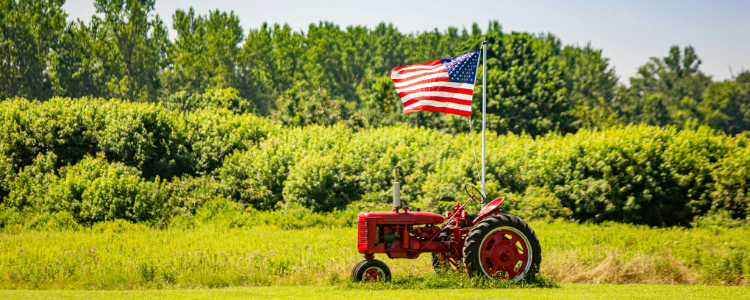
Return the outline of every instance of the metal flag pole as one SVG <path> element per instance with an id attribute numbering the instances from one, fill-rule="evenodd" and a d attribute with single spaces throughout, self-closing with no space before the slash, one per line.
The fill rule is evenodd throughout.
<path id="1" fill-rule="evenodd" d="M 483 77 L 482 100 L 482 162 L 481 185 L 481 190 L 483 198 L 486 198 L 485 185 L 485 166 L 486 144 L 486 77 L 487 73 L 486 64 L 486 52 L 487 42 L 483 40 L 482 44 L 483 58 Z M 484 208 L 484 204 L 481 204 L 482 208 Z"/>

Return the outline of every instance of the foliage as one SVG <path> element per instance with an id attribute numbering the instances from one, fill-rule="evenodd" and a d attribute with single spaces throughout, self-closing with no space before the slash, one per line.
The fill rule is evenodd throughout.
<path id="1" fill-rule="evenodd" d="M 101 157 L 86 157 L 74 166 L 65 166 L 55 172 L 56 156 L 52 153 L 37 156 L 32 165 L 23 169 L 11 186 L 11 192 L 4 203 L 2 209 L 18 213 L 29 219 L 28 224 L 43 222 L 52 215 L 59 212 L 67 212 L 76 223 L 89 225 L 98 222 L 109 220 L 122 219 L 134 222 L 146 222 L 157 223 L 165 218 L 164 207 L 167 201 L 169 187 L 157 178 L 155 182 L 148 182 L 141 178 L 136 169 L 119 164 L 109 164 Z"/>
<path id="2" fill-rule="evenodd" d="M 236 113 L 250 113 L 254 112 L 254 108 L 250 102 L 240 97 L 238 91 L 233 88 L 226 88 L 224 89 L 208 89 L 203 95 L 191 95 L 187 92 L 182 91 L 172 94 L 166 99 L 160 101 L 161 105 L 170 110 L 183 111 L 181 112 L 193 111 L 201 109 L 214 109 L 223 108 Z"/>
<path id="3" fill-rule="evenodd" d="M 503 212 L 517 216 L 525 220 L 535 220 L 542 219 L 546 220 L 557 219 L 569 219 L 573 214 L 571 208 L 563 206 L 561 201 L 557 198 L 553 192 L 545 188 L 540 187 L 530 186 L 524 193 L 519 195 L 515 194 L 509 194 L 502 207 Z"/>
<path id="4" fill-rule="evenodd" d="M 143 177 L 150 178 L 157 176 L 168 178 L 185 174 L 206 174 L 222 164 L 223 158 L 238 149 L 246 150 L 265 138 L 268 132 L 277 128 L 272 123 L 251 115 L 236 115 L 222 109 L 204 110 L 183 114 L 171 112 L 155 104 L 134 104 L 113 100 L 56 98 L 42 103 L 17 99 L 0 102 L 0 131 L 7 133 L 0 136 L 0 152 L 13 161 L 13 170 L 17 171 L 23 167 L 29 165 L 38 154 L 52 152 L 57 156 L 57 167 L 76 163 L 88 154 L 104 153 L 108 158 L 139 169 Z"/>
<path id="5" fill-rule="evenodd" d="M 700 125 L 706 125 L 730 134 L 739 134 L 749 129 L 747 98 L 749 87 L 746 83 L 747 71 L 741 73 L 732 79 L 721 82 L 712 82 L 711 77 L 698 70 L 701 63 L 693 46 L 681 48 L 673 45 L 668 56 L 662 58 L 654 57 L 639 69 L 638 74 L 630 80 L 630 87 L 621 86 L 617 88 L 614 96 L 609 103 L 599 107 L 605 111 L 615 112 L 628 122 L 662 126 L 671 124 L 681 128 L 696 128 Z"/>
<path id="6" fill-rule="evenodd" d="M 100 97 L 161 103 L 171 110 L 185 111 L 221 107 L 236 113 L 257 113 L 294 126 L 343 124 L 356 129 L 407 124 L 414 127 L 422 126 L 452 133 L 469 132 L 465 118 L 439 113 L 426 112 L 403 115 L 400 101 L 387 74 L 394 67 L 454 56 L 479 48 L 482 41 L 487 41 L 487 85 L 489 129 L 499 134 L 513 133 L 543 136 L 551 132 L 568 133 L 584 128 L 604 128 L 632 123 L 692 129 L 704 125 L 735 135 L 750 130 L 750 117 L 748 71 L 717 83 L 699 69 L 701 62 L 693 46 L 672 46 L 666 57 L 654 57 L 641 67 L 628 86 L 617 83 L 619 79 L 602 50 L 592 46 L 564 45 L 555 35 L 504 32 L 497 21 L 490 22 L 485 31 L 476 24 L 461 30 L 453 27 L 414 33 L 401 33 L 394 25 L 382 23 L 372 28 L 361 26 L 342 27 L 330 22 L 312 23 L 303 31 L 294 31 L 286 24 L 266 24 L 244 31 L 235 13 L 213 10 L 201 15 L 192 8 L 175 10 L 171 18 L 176 37 L 170 41 L 163 19 L 153 13 L 155 0 L 96 0 L 94 5 L 98 14 L 90 19 L 66 23 L 61 1 L 25 1 L 5 0 L 0 18 L 0 53 L 0 99 L 22 97 L 44 101 L 56 97 Z M 481 95 L 477 84 L 473 108 L 478 111 Z"/>
<path id="7" fill-rule="evenodd" d="M 1 0 L 0 5 L 0 54 L 0 99 L 10 98 L 18 96 L 33 99 L 46 99 L 52 96 L 50 92 L 51 85 L 49 76 L 46 71 L 48 63 L 48 57 L 53 49 L 56 49 L 64 28 L 67 15 L 62 8 L 65 0 L 26 0 L 22 1 L 10 0 Z"/>
<path id="8" fill-rule="evenodd" d="M 33 217 L 47 218 L 49 214 L 67 210 L 76 222 L 87 224 L 114 218 L 144 221 L 161 226 L 174 217 L 194 215 L 204 203 L 218 198 L 236 202 L 241 209 L 325 212 L 342 211 L 352 203 L 380 206 L 390 203 L 394 165 L 403 167 L 400 176 L 402 199 L 406 205 L 440 212 L 465 199 L 464 183 L 479 185 L 480 179 L 476 157 L 478 134 L 449 134 L 434 130 L 402 126 L 355 130 L 342 124 L 327 126 L 283 127 L 249 114 L 236 114 L 224 109 L 203 109 L 182 113 L 168 110 L 159 105 L 118 101 L 57 99 L 41 103 L 16 99 L 0 103 L 1 129 L 9 134 L 0 136 L 1 194 L 8 209 L 3 226 L 38 226 Z M 528 135 L 488 135 L 486 191 L 489 199 L 507 195 L 506 210 L 530 219 L 565 218 L 580 221 L 604 222 L 609 220 L 658 226 L 689 225 L 695 217 L 726 210 L 734 219 L 746 219 L 749 211 L 746 173 L 748 140 L 743 136 L 729 137 L 702 126 L 696 130 L 681 130 L 640 125 L 587 130 L 572 134 L 532 138 Z M 158 212 L 144 215 L 123 207 L 111 214 L 83 215 L 66 207 L 51 206 L 47 189 L 69 181 L 63 171 L 77 167 L 85 161 L 91 166 L 105 164 L 112 167 L 81 167 L 81 176 L 92 182 L 103 176 L 101 190 L 111 189 L 113 194 L 92 193 L 90 198 L 74 197 L 63 201 L 87 201 L 104 211 L 111 210 L 107 198 L 126 197 L 124 206 L 139 203 L 141 195 L 127 189 L 143 184 L 145 193 L 157 192 Z M 121 168 L 129 175 L 107 177 L 98 169 Z M 90 163 L 92 153 L 97 164 Z"/>
<path id="9" fill-rule="evenodd" d="M 520 33 L 504 34 L 498 30 L 489 32 L 485 37 L 488 43 L 487 80 L 487 94 L 488 128 L 500 134 L 511 132 L 517 134 L 524 132 L 536 136 L 552 131 L 568 132 L 573 130 L 573 120 L 569 112 L 572 108 L 567 98 L 563 73 L 557 65 L 560 48 L 558 40 L 552 36 L 535 36 Z M 475 92 L 475 103 L 479 104 L 481 93 Z"/>
<path id="10" fill-rule="evenodd" d="M 13 165 L 11 159 L 4 155 L 0 153 L 0 200 L 4 199 L 7 195 L 10 190 L 10 183 L 14 180 L 15 174 L 13 169 Z"/>
<path id="11" fill-rule="evenodd" d="M 166 57 L 163 52 L 169 45 L 166 28 L 158 15 L 151 18 L 151 13 L 154 9 L 155 0 L 97 0 L 93 3 L 97 13 L 101 14 L 104 18 L 100 24 L 103 28 L 102 37 L 96 41 L 111 52 L 101 54 L 108 65 L 107 92 L 108 98 L 126 99 L 130 101 L 153 101 L 160 85 L 156 78 L 160 69 L 166 65 Z M 95 16 L 93 22 L 99 22 Z"/>

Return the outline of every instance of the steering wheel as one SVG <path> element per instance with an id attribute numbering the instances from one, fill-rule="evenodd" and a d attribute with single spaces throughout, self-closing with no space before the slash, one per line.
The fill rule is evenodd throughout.
<path id="1" fill-rule="evenodd" d="M 464 187 L 465 191 L 471 199 L 478 203 L 478 204 L 482 205 L 486 202 L 485 201 L 484 197 L 479 189 L 473 185 L 469 184 L 465 184 Z M 479 198 L 476 196 L 479 195 Z"/>

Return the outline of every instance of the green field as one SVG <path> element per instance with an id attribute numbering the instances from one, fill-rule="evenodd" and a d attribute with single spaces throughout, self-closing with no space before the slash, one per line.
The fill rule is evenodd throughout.
<path id="1" fill-rule="evenodd" d="M 106 222 L 92 228 L 75 231 L 27 231 L 0 234 L 0 289 L 57 289 L 114 290 L 205 288 L 311 285 L 315 286 L 348 285 L 350 269 L 363 257 L 355 251 L 355 228 L 311 228 L 300 230 L 283 230 L 265 227 L 235 228 L 207 224 L 188 230 L 160 230 L 124 222 Z M 560 284 L 577 283 L 593 283 L 746 285 L 750 284 L 750 241 L 738 237 L 746 236 L 747 228 L 653 228 L 615 223 L 606 223 L 598 225 L 539 221 L 530 223 L 539 236 L 543 251 L 541 274 L 546 281 Z M 463 287 L 508 287 L 474 282 L 463 276 L 445 278 L 433 274 L 427 254 L 415 260 L 385 260 L 393 271 L 394 285 L 384 288 L 449 288 L 455 280 Z M 550 286 L 543 282 L 531 286 Z"/>
<path id="2" fill-rule="evenodd" d="M 41 291 L 0 291 L 0 296 L 4 299 L 48 299 L 52 298 L 63 299 L 177 299 L 181 300 L 196 299 L 353 299 L 458 299 L 469 296 L 478 299 L 500 298 L 515 299 L 745 299 L 750 296 L 750 287 L 693 286 L 645 285 L 565 285 L 560 288 L 548 289 L 438 289 L 416 290 L 366 290 L 336 287 L 306 286 L 284 287 L 266 287 L 211 289 L 179 290 L 119 291 L 63 291 L 59 290 Z"/>

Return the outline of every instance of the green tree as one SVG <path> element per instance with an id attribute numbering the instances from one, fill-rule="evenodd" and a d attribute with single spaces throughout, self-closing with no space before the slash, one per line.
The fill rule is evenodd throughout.
<path id="1" fill-rule="evenodd" d="M 79 20 L 69 24 L 63 32 L 60 38 L 60 47 L 56 50 L 51 51 L 49 58 L 49 74 L 51 82 L 53 95 L 64 97 L 100 97 L 104 95 L 105 77 L 103 62 L 97 54 L 95 50 L 97 31 L 101 26 L 88 26 L 83 22 Z"/>
<path id="2" fill-rule="evenodd" d="M 150 19 L 150 14 L 154 8 L 154 0 L 96 0 L 94 4 L 97 12 L 105 16 L 102 25 L 106 30 L 106 38 L 98 42 L 111 44 L 104 47 L 114 50 L 111 54 L 112 73 L 107 83 L 108 96 L 125 98 L 131 101 L 154 101 L 159 84 L 157 75 L 161 68 L 166 65 L 165 56 L 161 51 L 165 50 L 165 44 L 168 44 L 166 29 L 158 15 Z"/>
<path id="3" fill-rule="evenodd" d="M 305 82 L 301 82 L 293 88 L 286 91 L 277 99 L 276 104 L 277 109 L 273 117 L 289 125 L 302 126 L 314 124 L 327 125 L 332 125 L 338 122 L 344 122 L 351 126 L 360 125 L 361 122 L 355 114 L 355 106 L 340 97 L 333 96 L 326 90 L 321 88 L 317 89 L 312 89 Z"/>
<path id="4" fill-rule="evenodd" d="M 560 51 L 559 40 L 550 35 L 534 36 L 524 33 L 502 34 L 499 25 L 495 24 L 486 35 L 487 45 L 487 127 L 500 134 L 525 132 L 534 136 L 545 134 L 550 131 L 574 132 L 572 108 L 567 98 L 564 76 L 557 62 Z M 476 85 L 475 97 L 473 102 L 475 111 L 481 109 L 481 85 Z"/>
<path id="5" fill-rule="evenodd" d="M 655 94 L 663 95 L 662 101 L 669 114 L 669 119 L 667 123 L 674 124 L 681 128 L 696 128 L 700 122 L 700 115 L 698 108 L 703 98 L 703 93 L 711 82 L 711 78 L 702 73 L 699 69 L 701 62 L 692 46 L 687 46 L 681 51 L 678 46 L 673 46 L 670 50 L 669 55 L 662 58 L 652 57 L 648 63 L 639 68 L 637 75 L 630 79 L 631 86 L 628 91 L 629 97 L 621 97 L 631 103 L 623 105 L 627 107 L 638 106 L 641 101 L 640 98 L 647 98 Z M 628 109 L 621 112 L 628 117 L 631 122 L 638 122 L 642 118 L 635 113 L 638 109 Z"/>
<path id="6" fill-rule="evenodd" d="M 0 98 L 19 96 L 34 99 L 45 100 L 50 97 L 51 86 L 47 71 L 47 57 L 51 51 L 58 48 L 58 40 L 66 24 L 65 19 L 67 15 L 61 8 L 65 0 L 21 0 L 17 2 L 13 0 L 0 0 L 0 86 Z"/>
<path id="7" fill-rule="evenodd" d="M 565 85 L 571 105 L 575 107 L 575 128 L 602 128 L 623 123 L 623 118 L 619 116 L 617 110 L 612 104 L 618 80 L 614 68 L 610 67 L 609 59 L 602 57 L 602 50 L 595 49 L 589 44 L 582 48 L 575 46 L 565 46 L 561 52 L 563 73 L 565 77 Z"/>
<path id="8" fill-rule="evenodd" d="M 729 134 L 738 134 L 750 129 L 749 119 L 747 117 L 750 104 L 750 94 L 748 94 L 747 86 L 735 81 L 726 80 L 728 81 L 710 83 L 703 96 L 703 100 L 698 109 L 702 115 L 703 123 L 715 129 L 722 130 Z"/>
<path id="9" fill-rule="evenodd" d="M 237 16 L 232 13 L 221 12 L 217 10 L 211 12 L 206 16 L 196 15 L 192 7 L 187 12 L 178 9 L 173 16 L 173 26 L 177 33 L 177 38 L 170 52 L 171 59 L 173 63 L 173 69 L 163 73 L 164 83 L 167 95 L 179 91 L 183 91 L 193 94 L 201 94 L 209 88 L 226 88 L 239 86 L 239 80 L 237 71 L 240 51 L 239 44 L 245 40 Z"/>

